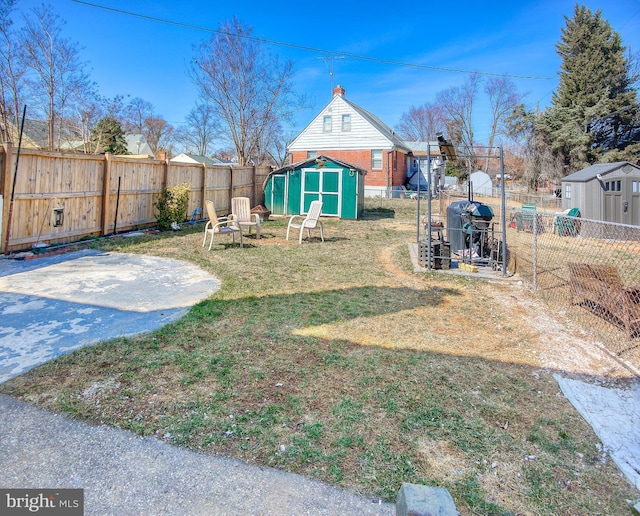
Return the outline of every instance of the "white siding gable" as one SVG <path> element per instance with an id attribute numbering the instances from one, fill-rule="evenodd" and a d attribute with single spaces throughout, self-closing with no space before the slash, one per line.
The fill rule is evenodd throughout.
<path id="1" fill-rule="evenodd" d="M 288 147 L 288 151 L 321 150 L 357 150 L 380 149 L 387 150 L 393 148 L 393 143 L 360 114 L 340 96 L 336 95 L 332 100 L 298 136 Z M 349 114 L 352 122 L 350 131 L 342 131 L 342 114 Z M 323 131 L 325 116 L 332 116 L 332 131 L 328 133 Z"/>

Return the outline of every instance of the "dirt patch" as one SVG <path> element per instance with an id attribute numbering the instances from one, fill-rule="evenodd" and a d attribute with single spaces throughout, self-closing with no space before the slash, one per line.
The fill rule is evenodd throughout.
<path id="1" fill-rule="evenodd" d="M 445 297 L 440 306 L 415 308 L 409 317 L 401 317 L 404 328 L 403 347 L 413 347 L 509 362 L 514 362 L 579 374 L 617 378 L 631 378 L 636 374 L 605 349 L 603 345 L 563 318 L 561 313 L 549 314 L 549 308 L 526 289 L 523 282 L 511 281 L 505 282 L 487 282 L 474 285 L 475 308 L 480 307 L 480 312 L 475 314 L 465 308 L 474 306 L 474 300 Z M 444 284 L 430 275 L 409 274 L 397 266 L 393 256 L 400 246 L 396 245 L 381 249 L 378 259 L 395 283 L 422 289 L 439 289 Z M 358 342 L 393 347 L 398 338 L 385 339 L 384 335 L 398 335 L 398 329 L 391 328 L 388 316 L 379 328 L 372 327 L 370 319 Z M 458 303 L 459 310 L 451 310 L 450 303 Z M 427 330 L 431 334 L 429 340 L 422 337 Z M 412 332 L 417 338 L 411 338 Z"/>

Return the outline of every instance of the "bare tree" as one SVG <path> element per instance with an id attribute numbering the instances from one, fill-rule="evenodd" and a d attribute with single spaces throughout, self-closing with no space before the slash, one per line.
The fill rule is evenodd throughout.
<path id="1" fill-rule="evenodd" d="M 155 155 L 162 149 L 169 151 L 173 148 L 174 127 L 170 124 L 161 116 L 156 114 L 153 104 L 141 98 L 137 97 L 131 100 L 122 110 L 122 124 L 125 131 L 130 134 L 141 134 Z M 118 108 L 119 102 L 112 104 L 112 108 Z"/>
<path id="2" fill-rule="evenodd" d="M 64 22 L 52 10 L 51 6 L 43 6 L 32 9 L 32 17 L 26 16 L 24 25 L 21 31 L 21 42 L 29 71 L 27 81 L 33 98 L 41 110 L 48 124 L 48 149 L 55 149 L 55 133 L 56 121 L 64 117 L 72 96 L 88 87 L 89 80 L 84 70 L 84 64 L 79 59 L 79 50 L 76 44 L 62 35 L 62 26 Z"/>
<path id="3" fill-rule="evenodd" d="M 488 172 L 491 151 L 498 136 L 507 134 L 506 124 L 508 119 L 516 107 L 522 103 L 523 95 L 517 91 L 515 84 L 511 79 L 503 77 L 491 77 L 485 84 L 484 91 L 488 95 L 492 114 L 490 136 L 489 135 L 487 158 L 486 156 L 484 170 Z"/>
<path id="4" fill-rule="evenodd" d="M 151 103 L 141 98 L 137 97 L 131 100 L 123 110 L 122 117 L 122 121 L 125 131 L 131 134 L 143 134 L 146 119 L 155 116 L 155 108 Z"/>
<path id="5" fill-rule="evenodd" d="M 199 103 L 186 115 L 186 126 L 179 130 L 176 138 L 188 152 L 192 152 L 204 156 L 208 156 L 211 152 L 211 146 L 215 140 L 219 137 L 221 131 L 219 122 L 215 117 L 211 106 L 203 103 Z"/>
<path id="6" fill-rule="evenodd" d="M 155 155 L 162 150 L 170 151 L 173 143 L 172 139 L 174 130 L 173 126 L 167 122 L 160 116 L 150 116 L 145 119 L 144 122 L 142 133 L 149 146 Z"/>
<path id="7" fill-rule="evenodd" d="M 75 101 L 71 110 L 72 116 L 64 121 L 69 129 L 69 134 L 75 137 L 75 139 L 82 141 L 83 145 L 83 150 L 86 154 L 91 152 L 91 132 L 100 119 L 104 116 L 104 110 L 99 96 L 94 92 L 92 93 L 86 92 Z"/>
<path id="8" fill-rule="evenodd" d="M 26 68 L 22 56 L 21 49 L 15 33 L 12 28 L 11 14 L 17 0 L 0 0 L 0 111 L 1 135 L 4 141 L 9 141 L 13 138 L 9 126 L 10 122 L 14 127 L 18 127 L 18 120 L 21 110 L 21 94 Z"/>
<path id="9" fill-rule="evenodd" d="M 261 164 L 268 164 L 279 168 L 285 165 L 288 157 L 287 152 L 287 145 L 295 136 L 295 134 L 286 134 L 282 125 L 278 120 L 274 120 L 273 123 L 266 127 L 258 144 L 256 154 Z"/>
<path id="10" fill-rule="evenodd" d="M 435 140 L 437 133 L 443 131 L 446 124 L 445 116 L 443 110 L 440 106 L 435 104 L 426 103 L 417 107 L 412 106 L 408 112 L 401 115 L 400 121 L 395 130 L 407 141 L 428 141 Z"/>
<path id="11" fill-rule="evenodd" d="M 474 102 L 476 98 L 478 88 L 481 80 L 477 74 L 470 74 L 462 87 L 452 87 L 442 91 L 437 95 L 436 102 L 443 110 L 447 119 L 447 133 L 454 144 L 462 147 L 467 165 L 467 171 L 471 172 L 475 162 L 473 119 L 472 120 Z"/>
<path id="12" fill-rule="evenodd" d="M 256 153 L 263 134 L 275 120 L 288 118 L 294 109 L 291 102 L 293 69 L 291 61 L 281 63 L 277 57 L 266 53 L 262 43 L 252 37 L 252 30 L 235 18 L 222 24 L 209 41 L 200 45 L 190 71 L 193 80 L 199 88 L 202 99 L 211 106 L 216 117 L 224 124 L 235 147 L 239 164 L 244 165 Z"/>
<path id="13" fill-rule="evenodd" d="M 226 161 L 232 161 L 235 157 L 235 152 L 236 152 L 234 147 L 228 147 L 226 148 L 221 148 L 216 151 L 215 150 L 214 157 L 215 157 L 221 160 Z"/>

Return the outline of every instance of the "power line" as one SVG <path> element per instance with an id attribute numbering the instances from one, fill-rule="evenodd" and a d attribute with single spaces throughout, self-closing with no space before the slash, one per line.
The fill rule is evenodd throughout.
<path id="1" fill-rule="evenodd" d="M 425 65 L 359 55 L 289 43 L 252 36 L 235 34 L 215 29 L 195 25 L 151 16 L 92 3 L 82 0 L 72 0 L 73 2 L 121 14 L 166 24 L 212 33 L 244 38 L 269 44 L 291 48 L 326 54 L 331 56 L 340 57 L 347 57 L 355 59 L 392 65 L 459 73 L 503 77 L 515 79 L 544 80 L 552 80 L 554 78 L 534 76 L 524 76 L 458 69 Z"/>

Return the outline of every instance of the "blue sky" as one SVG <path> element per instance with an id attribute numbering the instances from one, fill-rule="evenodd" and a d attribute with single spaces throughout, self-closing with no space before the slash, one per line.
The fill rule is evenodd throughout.
<path id="1" fill-rule="evenodd" d="M 556 88 L 560 61 L 554 49 L 565 23 L 564 15 L 572 17 L 576 2 L 561 0 L 480 2 L 460 0 L 456 2 L 350 2 L 346 0 L 317 4 L 285 0 L 274 2 L 247 0 L 238 2 L 209 0 L 85 0 L 92 4 L 189 25 L 213 29 L 234 16 L 253 28 L 255 36 L 273 41 L 377 59 L 434 67 L 421 68 L 388 64 L 349 57 L 333 59 L 333 82 L 345 88 L 347 98 L 378 116 L 393 128 L 411 107 L 434 101 L 437 92 L 463 83 L 468 74 L 448 70 L 474 71 L 515 76 L 514 81 L 530 107 L 547 107 Z M 71 0 L 55 0 L 50 3 L 65 22 L 64 34 L 78 43 L 93 80 L 98 83 L 101 95 L 110 97 L 121 94 L 144 98 L 153 104 L 157 113 L 177 127 L 197 101 L 197 91 L 185 72 L 189 61 L 194 57 L 194 47 L 211 37 L 211 33 L 183 26 L 172 25 L 106 10 Z M 285 45 L 268 44 L 266 49 L 294 62 L 296 92 L 307 95 L 315 106 L 298 114 L 295 130 L 301 130 L 331 98 L 330 60 L 322 52 L 297 49 Z M 604 17 L 621 36 L 624 44 L 635 52 L 640 51 L 640 0 L 583 1 L 593 12 L 600 9 Z M 485 141 L 488 135 L 487 107 L 480 94 L 474 124 L 477 141 Z M 24 11 L 41 4 L 42 0 L 18 0 L 17 8 Z"/>

